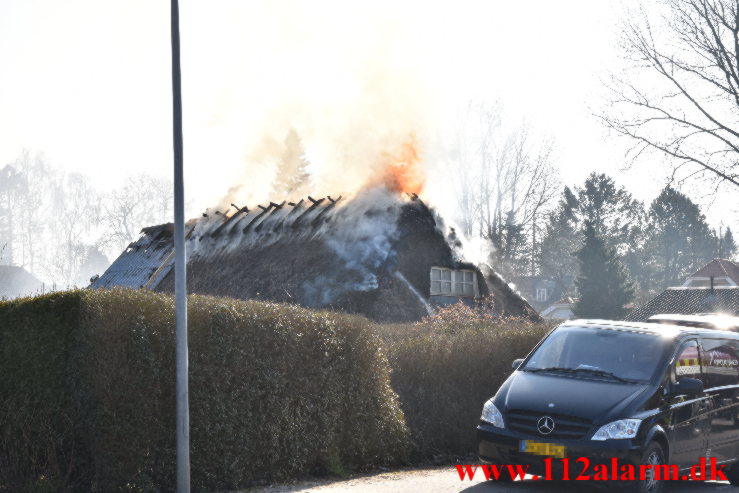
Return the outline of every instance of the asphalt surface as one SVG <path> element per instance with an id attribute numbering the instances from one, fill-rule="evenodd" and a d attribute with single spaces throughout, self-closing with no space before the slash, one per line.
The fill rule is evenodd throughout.
<path id="1" fill-rule="evenodd" d="M 597 492 L 618 491 L 618 488 L 607 488 L 589 483 L 574 481 L 558 482 L 536 481 L 529 479 L 506 484 L 486 482 L 482 479 L 460 481 L 456 468 L 446 467 L 397 471 L 370 475 L 344 480 L 304 482 L 288 485 L 274 486 L 250 491 L 268 493 L 381 493 L 399 492 L 420 493 L 484 493 L 488 492 L 511 493 L 578 492 Z M 665 493 L 706 493 L 739 491 L 726 482 L 699 482 L 687 481 L 669 483 L 665 489 Z"/>

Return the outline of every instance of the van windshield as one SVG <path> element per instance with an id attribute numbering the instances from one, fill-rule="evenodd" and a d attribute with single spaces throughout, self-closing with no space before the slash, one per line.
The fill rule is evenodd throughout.
<path id="1" fill-rule="evenodd" d="M 536 372 L 557 372 L 582 376 L 594 376 L 629 383 L 644 383 L 651 380 L 671 343 L 670 339 L 654 334 L 605 329 L 574 327 L 562 327 L 555 330 L 532 355 L 522 370 Z"/>

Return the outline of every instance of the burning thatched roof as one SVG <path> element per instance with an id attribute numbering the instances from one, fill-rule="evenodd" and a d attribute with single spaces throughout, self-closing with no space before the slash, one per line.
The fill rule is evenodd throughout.
<path id="1" fill-rule="evenodd" d="M 127 247 L 110 267 L 106 270 L 104 274 L 93 281 L 90 287 L 95 289 L 119 286 L 138 288 L 155 286 L 171 265 L 173 246 L 173 225 L 169 223 L 142 229 L 142 236 Z"/>
<path id="2" fill-rule="evenodd" d="M 480 297 L 492 295 L 499 313 L 538 319 L 538 314 L 488 266 L 477 266 L 463 260 L 459 252 L 460 245 L 452 230 L 447 232 L 437 215 L 415 196 L 405 201 L 379 187 L 351 200 L 329 197 L 267 204 L 256 208 L 236 207 L 232 213 L 211 213 L 190 224 L 188 243 L 188 291 L 192 292 L 247 299 L 261 299 L 299 304 L 312 307 L 327 307 L 365 315 L 377 321 L 404 321 L 417 320 L 428 314 L 432 304 L 450 301 L 441 297 L 430 296 L 430 268 L 461 269 L 476 273 L 475 293 Z M 172 245 L 170 224 L 145 229 L 141 240 L 132 244 L 92 288 L 121 284 L 171 292 L 174 288 L 171 253 Z"/>

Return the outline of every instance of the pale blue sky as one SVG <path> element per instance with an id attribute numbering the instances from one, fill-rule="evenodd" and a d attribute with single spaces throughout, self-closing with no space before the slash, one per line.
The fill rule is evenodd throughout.
<path id="1" fill-rule="evenodd" d="M 268 180 L 268 173 L 252 161 L 266 152 L 265 136 L 283 135 L 285 125 L 297 126 L 315 159 L 327 163 L 321 171 L 326 187 L 340 188 L 343 181 L 362 180 L 362 156 L 380 149 L 389 133 L 367 135 L 371 129 L 388 128 L 403 132 L 418 126 L 426 136 L 438 136 L 450 131 L 450 116 L 470 98 L 502 102 L 509 122 L 528 121 L 536 135 L 554 138 L 563 182 L 579 184 L 590 171 L 608 171 L 642 200 L 653 199 L 667 177 L 657 157 L 631 171 L 622 171 L 627 143 L 608 135 L 590 114 L 601 105 L 602 79 L 621 65 L 616 34 L 625 10 L 622 4 L 605 1 L 455 2 L 254 2 L 182 0 L 181 4 L 185 134 L 186 186 L 192 214 L 215 203 L 235 182 Z M 43 152 L 51 162 L 89 174 L 101 188 L 133 172 L 171 173 L 169 2 L 146 0 L 3 0 L 0 11 L 0 165 L 11 161 L 23 147 Z M 725 196 L 709 212 L 715 224 L 736 222 L 736 203 Z M 355 166 L 339 164 L 340 156 L 354 156 Z M 429 146 L 424 157 L 436 160 L 439 149 Z M 697 198 L 698 186 L 683 189 Z M 262 199 L 255 191 L 243 199 Z"/>

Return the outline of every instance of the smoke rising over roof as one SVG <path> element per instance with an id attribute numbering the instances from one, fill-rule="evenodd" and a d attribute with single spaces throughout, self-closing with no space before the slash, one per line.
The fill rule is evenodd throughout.
<path id="1" fill-rule="evenodd" d="M 499 313 L 539 318 L 537 314 L 488 266 L 471 263 L 462 257 L 462 245 L 450 227 L 415 195 L 404 196 L 381 185 L 366 189 L 351 199 L 336 197 L 308 198 L 293 202 L 273 202 L 253 208 L 239 207 L 226 213 L 214 210 L 188 223 L 188 290 L 192 292 L 249 299 L 262 299 L 300 304 L 311 307 L 326 307 L 365 315 L 375 320 L 388 322 L 417 320 L 429 314 L 433 297 L 430 293 L 430 267 L 473 270 L 477 274 L 474 292 L 480 296 L 493 295 Z M 171 230 L 168 224 L 145 229 L 142 239 L 130 246 L 92 288 L 107 287 L 134 280 L 135 284 L 121 284 L 163 291 L 173 291 Z M 451 297 L 440 302 L 457 302 Z M 146 265 L 149 274 L 141 275 Z"/>

